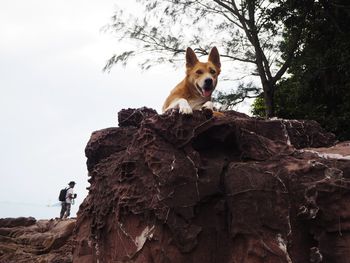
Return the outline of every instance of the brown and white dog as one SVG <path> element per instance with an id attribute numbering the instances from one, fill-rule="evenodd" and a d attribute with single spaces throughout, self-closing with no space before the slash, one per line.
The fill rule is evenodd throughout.
<path id="1" fill-rule="evenodd" d="M 221 66 L 219 53 L 216 47 L 213 47 L 209 54 L 208 62 L 200 62 L 192 49 L 188 47 L 186 51 L 186 77 L 173 89 L 163 105 L 163 112 L 173 108 L 178 109 L 181 114 L 192 114 L 193 110 L 209 109 L 213 111 L 213 104 L 211 100 L 211 96 L 217 84 Z M 213 115 L 221 115 L 219 113 Z"/>

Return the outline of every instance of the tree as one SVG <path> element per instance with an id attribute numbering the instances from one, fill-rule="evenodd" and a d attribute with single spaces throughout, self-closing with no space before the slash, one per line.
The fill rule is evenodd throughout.
<path id="1" fill-rule="evenodd" d="M 240 82 L 236 90 L 232 90 L 228 92 L 217 91 L 214 98 L 213 97 L 213 101 L 219 103 L 221 106 L 220 110 L 231 110 L 235 108 L 233 107 L 242 102 L 247 98 L 257 98 L 260 93 L 260 89 L 254 85 L 255 84 L 251 82 L 245 83 Z"/>
<path id="2" fill-rule="evenodd" d="M 337 135 L 339 139 L 350 139 L 350 133 L 350 34 L 350 4 L 345 0 L 322 0 L 314 3 L 312 7 L 301 38 L 301 47 L 295 58 L 292 62 L 288 72 L 289 76 L 278 83 L 276 91 L 276 112 L 278 116 L 283 118 L 312 119 L 317 121 L 328 130 L 333 132 Z M 256 100 L 254 108 L 254 113 L 261 116 L 261 109 L 259 100 Z M 289 37 L 285 37 L 285 42 L 290 41 Z"/>
<path id="3" fill-rule="evenodd" d="M 145 9 L 141 16 L 127 18 L 122 10 L 117 10 L 113 17 L 111 25 L 107 28 L 116 33 L 120 40 L 133 40 L 137 44 L 133 50 L 127 50 L 111 57 L 104 68 L 107 70 L 117 63 L 127 64 L 130 58 L 135 56 L 140 49 L 142 53 L 151 53 L 153 56 L 142 61 L 141 68 L 148 69 L 154 64 L 166 62 L 175 63 L 178 59 L 178 55 L 184 53 L 187 46 L 192 46 L 198 55 L 207 55 L 211 47 L 215 45 L 219 48 L 221 56 L 234 63 L 248 63 L 247 68 L 252 76 L 258 76 L 262 87 L 266 110 L 266 116 L 271 117 L 275 115 L 274 100 L 276 85 L 288 68 L 298 48 L 299 42 L 308 13 L 308 7 L 315 0 L 305 0 L 302 4 L 298 1 L 292 0 L 171 0 L 164 1 L 157 0 L 137 0 L 139 4 Z M 280 47 L 286 28 L 291 39 L 285 47 L 284 57 L 281 57 Z M 249 96 L 250 92 L 242 93 Z M 286 24 L 292 25 L 287 28 Z"/>

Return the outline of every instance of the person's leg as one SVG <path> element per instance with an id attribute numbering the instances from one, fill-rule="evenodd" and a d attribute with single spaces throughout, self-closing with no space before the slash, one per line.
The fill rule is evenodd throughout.
<path id="1" fill-rule="evenodd" d="M 61 206 L 60 219 L 62 219 L 66 211 L 66 204 L 67 203 L 63 202 L 62 201 Z"/>
<path id="2" fill-rule="evenodd" d="M 65 218 L 68 218 L 70 216 L 71 204 L 72 203 L 67 203 L 66 206 L 66 213 Z"/>

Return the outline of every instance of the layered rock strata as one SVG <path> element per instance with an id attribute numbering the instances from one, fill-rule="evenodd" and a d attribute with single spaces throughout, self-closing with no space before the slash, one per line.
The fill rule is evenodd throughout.
<path id="1" fill-rule="evenodd" d="M 72 255 L 73 241 L 73 232 L 75 225 L 75 219 L 59 220 L 52 219 L 50 220 L 37 220 L 31 217 L 27 218 L 22 217 L 18 218 L 4 218 L 0 219 L 0 263 L 68 263 L 73 261 Z"/>

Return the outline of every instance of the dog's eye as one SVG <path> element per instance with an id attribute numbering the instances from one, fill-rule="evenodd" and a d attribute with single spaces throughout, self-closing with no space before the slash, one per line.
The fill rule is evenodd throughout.
<path id="1" fill-rule="evenodd" d="M 215 70 L 211 69 L 210 70 L 210 74 L 215 74 L 217 72 Z"/>
<path id="2" fill-rule="evenodd" d="M 197 70 L 196 73 L 197 74 L 201 75 L 202 73 L 203 75 L 203 71 L 201 70 Z"/>

